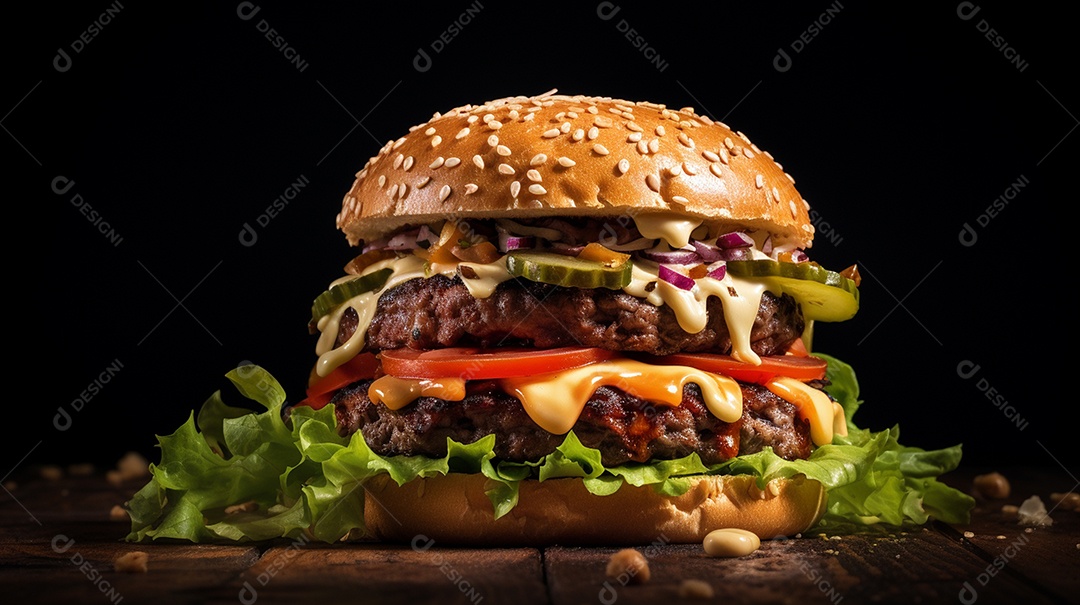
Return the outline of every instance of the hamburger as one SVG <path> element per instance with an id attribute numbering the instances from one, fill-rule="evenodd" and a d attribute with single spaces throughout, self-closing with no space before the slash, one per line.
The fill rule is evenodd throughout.
<path id="1" fill-rule="evenodd" d="M 809 259 L 814 232 L 808 205 L 780 164 L 741 133 L 683 107 L 554 93 L 505 98 L 442 112 L 384 145 L 356 175 L 335 222 L 356 252 L 339 278 L 314 300 L 309 327 L 318 342 L 305 396 L 290 403 L 279 383 L 261 367 L 243 366 L 227 375 L 263 412 L 228 406 L 218 392 L 174 435 L 161 438 L 163 452 L 152 481 L 132 500 L 133 538 L 254 539 L 307 534 L 329 542 L 351 537 L 408 542 L 419 534 L 443 544 L 510 545 L 700 542 L 712 529 L 739 527 L 765 538 L 793 535 L 811 528 L 919 524 L 932 517 L 962 522 L 972 501 L 936 479 L 959 463 L 960 446 L 931 452 L 899 445 L 897 428 L 876 432 L 858 429 L 851 420 L 860 396 L 850 366 L 812 349 L 814 324 L 849 320 L 859 309 L 859 276 L 856 267 L 834 272 Z M 231 490 L 209 489 L 230 480 Z"/>

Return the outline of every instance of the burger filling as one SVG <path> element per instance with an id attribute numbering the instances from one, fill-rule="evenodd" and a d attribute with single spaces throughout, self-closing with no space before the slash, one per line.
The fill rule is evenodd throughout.
<path id="1" fill-rule="evenodd" d="M 316 379 L 329 376 L 359 354 L 382 353 L 383 366 L 331 394 L 342 436 L 358 432 L 378 455 L 445 457 L 448 439 L 467 444 L 494 433 L 496 456 L 512 462 L 536 461 L 555 451 L 570 430 L 586 446 L 599 450 L 605 466 L 698 455 L 706 465 L 769 448 L 785 459 L 801 459 L 845 427 L 839 407 L 820 390 L 824 372 L 792 381 L 783 375 L 733 373 L 670 357 L 695 353 L 752 368 L 798 349 L 812 322 L 796 298 L 753 277 L 735 276 L 726 269 L 738 261 L 807 262 L 802 251 L 757 232 L 714 233 L 697 222 L 672 215 L 652 215 L 631 221 L 560 218 L 525 221 L 492 220 L 458 221 L 407 228 L 381 241 L 369 243 L 345 271 L 353 275 L 337 282 L 355 288 L 312 321 L 321 334 Z M 470 351 L 569 349 L 609 351 L 589 369 L 548 373 L 539 366 L 479 379 L 466 367 L 416 374 L 413 370 L 424 358 L 419 352 L 403 377 L 386 368 L 387 355 L 401 351 Z"/>

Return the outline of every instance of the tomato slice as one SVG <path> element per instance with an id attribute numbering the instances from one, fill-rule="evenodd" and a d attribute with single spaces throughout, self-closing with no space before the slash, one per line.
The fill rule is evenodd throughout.
<path id="1" fill-rule="evenodd" d="M 406 348 L 381 351 L 380 356 L 383 370 L 386 374 L 400 378 L 423 379 L 458 377 L 468 380 L 506 378 L 552 372 L 574 368 L 610 359 L 615 356 L 616 352 L 598 348 L 580 347 L 567 347 L 552 349 L 510 348 L 489 349 L 454 347 L 435 350 L 417 350 Z"/>
<path id="2" fill-rule="evenodd" d="M 373 353 L 361 353 L 336 368 L 325 377 L 318 379 L 309 386 L 306 392 L 307 397 L 296 405 L 306 405 L 315 409 L 319 409 L 325 406 L 337 390 L 359 380 L 374 378 L 379 366 L 378 360 Z"/>
<path id="3" fill-rule="evenodd" d="M 827 362 L 823 359 L 809 355 L 805 356 L 789 355 L 761 357 L 762 363 L 757 365 L 739 361 L 727 355 L 700 353 L 680 353 L 656 358 L 651 362 L 666 365 L 683 365 L 731 377 L 738 381 L 751 383 L 764 384 L 777 377 L 789 377 L 803 382 L 823 379 L 827 369 Z"/>

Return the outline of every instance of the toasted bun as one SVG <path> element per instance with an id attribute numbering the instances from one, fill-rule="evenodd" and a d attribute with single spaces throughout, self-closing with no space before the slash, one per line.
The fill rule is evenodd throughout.
<path id="1" fill-rule="evenodd" d="M 520 484 L 519 502 L 509 513 L 495 521 L 491 504 L 485 492 L 486 478 L 478 474 L 449 474 L 411 481 L 400 486 L 384 474 L 366 484 L 365 522 L 372 538 L 405 543 L 421 535 L 440 544 L 489 546 L 574 544 L 609 545 L 650 544 L 660 539 L 672 543 L 700 543 L 710 531 L 723 528 L 742 528 L 765 539 L 793 535 L 811 528 L 825 511 L 827 497 L 821 483 L 801 477 L 773 480 L 760 490 L 749 476 L 702 476 L 693 480 L 689 491 L 678 497 L 660 495 L 651 488 L 626 485 L 607 497 L 590 494 L 580 478 L 561 478 L 542 481 L 528 480 Z"/>
<path id="2" fill-rule="evenodd" d="M 673 111 L 658 104 L 548 93 L 537 97 L 513 97 L 457 108 L 412 128 L 407 135 L 386 144 L 357 175 L 336 222 L 351 244 L 375 239 L 404 226 L 434 222 L 450 218 L 516 218 L 566 216 L 606 216 L 669 211 L 700 219 L 717 229 L 761 229 L 809 248 L 814 232 L 806 204 L 781 166 L 743 135 L 688 108 Z"/>

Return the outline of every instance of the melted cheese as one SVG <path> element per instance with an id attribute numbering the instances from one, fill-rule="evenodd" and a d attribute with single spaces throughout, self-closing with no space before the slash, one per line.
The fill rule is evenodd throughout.
<path id="1" fill-rule="evenodd" d="M 398 410 L 420 397 L 434 397 L 449 401 L 462 401 L 465 396 L 465 379 L 458 377 L 453 377 L 438 379 L 404 379 L 391 376 L 383 376 L 373 381 L 369 387 L 368 392 L 369 399 L 374 403 L 382 403 L 392 410 Z"/>
<path id="2" fill-rule="evenodd" d="M 811 439 L 815 445 L 819 446 L 831 443 L 838 423 L 834 403 L 824 392 L 791 378 L 781 377 L 772 380 L 765 385 L 771 392 L 796 406 L 799 410 L 799 415 L 810 422 L 811 432 Z M 839 434 L 847 434 L 842 407 L 839 412 L 839 418 L 843 425 L 843 431 Z"/>
<path id="3" fill-rule="evenodd" d="M 662 239 L 673 248 L 681 248 L 688 245 L 693 231 L 702 223 L 701 219 L 691 219 L 677 214 L 661 212 L 662 213 L 642 213 L 633 218 L 640 234 L 644 237 L 650 239 Z"/>
<path id="4" fill-rule="evenodd" d="M 680 406 L 683 396 L 683 388 L 688 382 L 697 384 L 711 413 L 724 422 L 735 422 L 742 417 L 742 393 L 738 383 L 731 378 L 683 366 L 657 366 L 627 359 L 616 359 L 561 372 L 536 376 L 503 379 L 501 383 L 505 391 L 517 397 L 532 420 L 546 431 L 555 434 L 564 434 L 572 428 L 588 400 L 600 386 L 612 386 L 636 397 L 662 405 Z"/>

